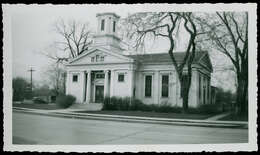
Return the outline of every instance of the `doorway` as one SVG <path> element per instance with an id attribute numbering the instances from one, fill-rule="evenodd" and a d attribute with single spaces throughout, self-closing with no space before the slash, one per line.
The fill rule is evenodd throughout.
<path id="1" fill-rule="evenodd" d="M 97 85 L 95 89 L 95 102 L 98 103 L 102 103 L 104 98 L 104 86 L 100 85 Z"/>

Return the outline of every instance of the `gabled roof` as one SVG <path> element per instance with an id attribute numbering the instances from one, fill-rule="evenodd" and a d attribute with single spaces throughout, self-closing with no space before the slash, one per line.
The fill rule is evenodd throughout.
<path id="1" fill-rule="evenodd" d="M 131 58 L 132 58 L 137 61 L 143 63 L 155 63 L 168 62 L 172 62 L 170 55 L 167 53 L 155 53 L 151 54 L 152 53 L 148 54 L 126 55 Z M 208 54 L 208 52 L 204 51 L 196 51 L 195 53 L 195 57 L 193 61 L 193 63 L 199 63 L 200 60 L 205 56 L 207 56 L 209 59 Z M 175 52 L 173 53 L 175 60 L 176 58 L 177 63 L 181 63 L 183 60 L 185 56 L 185 52 Z M 208 63 L 210 63 L 209 66 L 210 70 L 212 70 L 212 66 L 211 62 Z M 210 59 L 208 60 L 210 61 Z"/>

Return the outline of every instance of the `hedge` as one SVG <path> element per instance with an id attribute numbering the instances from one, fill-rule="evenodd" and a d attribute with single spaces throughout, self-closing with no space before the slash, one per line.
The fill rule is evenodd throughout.
<path id="1" fill-rule="evenodd" d="M 56 103 L 59 107 L 66 108 L 70 107 L 71 105 L 75 103 L 76 99 L 74 96 L 70 95 L 61 95 L 57 97 L 56 102 Z"/>
<path id="2" fill-rule="evenodd" d="M 147 111 L 147 112 L 151 111 L 155 112 L 174 113 L 182 113 L 183 111 L 182 107 L 172 106 L 171 105 L 166 103 L 160 104 L 145 104 L 141 101 L 137 99 L 132 99 L 128 97 L 107 97 L 104 99 L 102 111 L 103 110 L 112 110 L 131 111 Z M 206 105 L 202 105 L 197 108 L 188 108 L 188 113 L 195 114 L 216 114 L 222 112 L 220 107 L 219 106 L 219 105 L 208 104 Z"/>

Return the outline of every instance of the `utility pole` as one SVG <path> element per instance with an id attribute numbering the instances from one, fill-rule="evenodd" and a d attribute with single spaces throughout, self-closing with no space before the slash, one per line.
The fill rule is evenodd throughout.
<path id="1" fill-rule="evenodd" d="M 33 86 L 32 79 L 32 75 L 33 71 L 36 71 L 34 70 L 33 70 L 32 66 L 30 70 L 27 70 L 30 72 L 31 80 L 31 96 L 32 98 Z"/>

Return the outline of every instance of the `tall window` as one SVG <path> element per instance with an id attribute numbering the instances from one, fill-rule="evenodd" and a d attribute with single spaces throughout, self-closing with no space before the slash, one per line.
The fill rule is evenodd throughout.
<path id="1" fill-rule="evenodd" d="M 163 75 L 162 78 L 162 97 L 168 97 L 169 91 L 168 92 L 169 84 L 169 76 L 167 75 Z"/>
<path id="2" fill-rule="evenodd" d="M 152 95 L 152 76 L 150 75 L 146 75 L 145 78 L 145 97 L 151 97 Z"/>
<path id="3" fill-rule="evenodd" d="M 115 32 L 116 26 L 116 22 L 114 20 L 113 22 L 113 32 Z"/>
<path id="4" fill-rule="evenodd" d="M 207 103 L 206 102 L 206 79 L 207 78 L 203 77 L 203 104 Z"/>
<path id="5" fill-rule="evenodd" d="M 208 78 L 208 101 L 210 104 L 210 94 L 211 96 L 210 92 L 211 94 L 210 89 L 210 78 Z"/>
<path id="6" fill-rule="evenodd" d="M 198 74 L 199 78 L 199 91 L 198 89 L 199 93 L 199 104 L 201 100 L 201 76 L 202 75 Z"/>
<path id="7" fill-rule="evenodd" d="M 101 31 L 104 31 L 105 23 L 105 19 L 102 19 L 101 22 Z"/>

